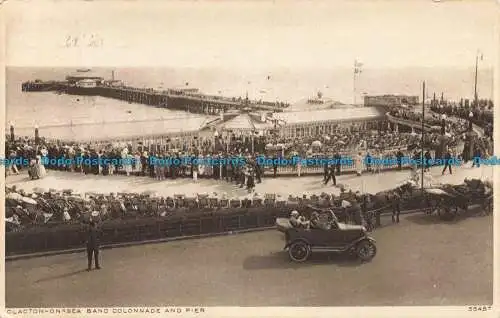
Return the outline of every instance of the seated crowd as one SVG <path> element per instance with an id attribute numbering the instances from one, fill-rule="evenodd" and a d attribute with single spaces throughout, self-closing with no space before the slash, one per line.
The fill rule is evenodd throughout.
<path id="1" fill-rule="evenodd" d="M 243 199 L 230 198 L 224 193 L 200 194 L 189 196 L 179 194 L 167 197 L 159 196 L 153 192 L 135 193 L 112 193 L 108 194 L 88 193 L 84 195 L 68 190 L 58 191 L 54 189 L 48 189 L 35 188 L 31 194 L 14 187 L 6 187 L 6 225 L 9 232 L 36 225 L 85 222 L 92 218 L 100 221 L 149 218 L 169 218 L 178 212 L 184 215 L 192 211 L 213 211 L 230 208 L 270 206 L 278 207 L 315 205 L 325 207 L 341 207 L 343 201 L 355 202 L 359 201 L 359 194 L 343 190 L 340 196 L 324 193 L 320 196 L 315 195 L 291 196 L 284 198 L 275 194 L 269 194 L 261 195 L 256 193 Z"/>

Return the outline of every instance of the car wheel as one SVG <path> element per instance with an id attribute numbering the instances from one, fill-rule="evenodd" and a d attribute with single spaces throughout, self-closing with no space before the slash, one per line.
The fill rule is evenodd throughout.
<path id="1" fill-rule="evenodd" d="M 360 260 L 364 262 L 368 262 L 372 260 L 375 256 L 377 251 L 376 247 L 374 243 L 368 240 L 366 240 L 361 242 L 357 245 L 356 252 L 357 256 Z"/>
<path id="2" fill-rule="evenodd" d="M 295 262 L 305 262 L 309 257 L 311 253 L 311 251 L 310 246 L 306 243 L 302 241 L 292 243 L 289 249 L 289 255 L 291 260 Z"/>

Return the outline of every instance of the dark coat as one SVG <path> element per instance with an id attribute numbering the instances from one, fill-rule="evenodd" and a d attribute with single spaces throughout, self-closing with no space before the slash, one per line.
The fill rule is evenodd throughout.
<path id="1" fill-rule="evenodd" d="M 87 230 L 87 240 L 86 245 L 87 243 L 87 248 L 98 248 L 100 245 L 100 231 L 97 227 L 96 225 L 89 225 L 88 229 Z"/>

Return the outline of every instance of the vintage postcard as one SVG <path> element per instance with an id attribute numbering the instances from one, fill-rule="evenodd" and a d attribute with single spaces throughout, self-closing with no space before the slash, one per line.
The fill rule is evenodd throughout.
<path id="1" fill-rule="evenodd" d="M 494 177 L 500 157 L 496 154 L 494 121 L 498 100 L 499 6 L 493 1 L 332 1 L 16 1 L 1 4 L 5 103 L 2 166 L 5 172 L 3 195 L 5 301 L 2 317 L 68 316 L 291 317 L 372 317 L 471 316 L 498 317 L 494 304 Z"/>

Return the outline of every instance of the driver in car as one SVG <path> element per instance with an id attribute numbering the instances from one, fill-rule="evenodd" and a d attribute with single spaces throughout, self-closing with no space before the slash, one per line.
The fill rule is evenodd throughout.
<path id="1" fill-rule="evenodd" d="M 319 218 L 319 214 L 317 212 L 313 212 L 311 215 L 311 218 L 309 222 L 309 228 L 311 229 L 315 229 L 328 230 L 329 228 L 330 227 L 326 224 L 321 222 Z"/>

